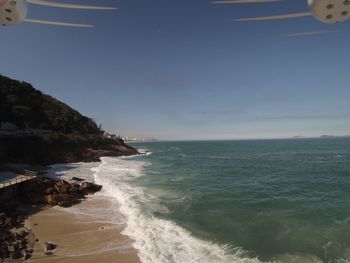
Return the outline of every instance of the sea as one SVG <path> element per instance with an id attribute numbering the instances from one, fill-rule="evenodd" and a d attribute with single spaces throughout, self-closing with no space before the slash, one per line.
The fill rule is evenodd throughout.
<path id="1" fill-rule="evenodd" d="M 136 156 L 116 158 L 112 157 L 102 157 L 100 163 L 57 165 L 52 168 L 56 175 L 83 177 L 102 185 L 103 189 L 99 196 L 113 201 L 113 205 L 106 211 L 95 212 L 101 220 L 106 219 L 125 226 L 122 233 L 131 237 L 133 247 L 137 249 L 142 263 L 255 263 L 265 262 L 284 263 L 341 263 L 350 262 L 350 138 L 321 138 L 319 139 L 302 139 L 218 141 L 155 142 L 132 144 L 145 154 Z"/>

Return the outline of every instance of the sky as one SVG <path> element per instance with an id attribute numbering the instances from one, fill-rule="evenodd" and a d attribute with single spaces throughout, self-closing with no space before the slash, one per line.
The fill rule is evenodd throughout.
<path id="1" fill-rule="evenodd" d="M 119 7 L 117 11 L 72 10 L 29 5 L 28 18 L 95 24 L 94 28 L 71 28 L 30 24 L 24 23 L 16 26 L 0 27 L 0 74 L 31 83 L 34 87 L 63 101 L 87 116 L 91 117 L 106 130 L 112 133 L 141 137 L 152 137 L 162 140 L 279 138 L 297 136 L 317 136 L 325 134 L 343 135 L 350 134 L 350 96 L 349 71 L 350 21 L 333 25 L 323 24 L 310 17 L 276 21 L 246 22 L 234 22 L 234 18 L 283 14 L 308 11 L 306 0 L 287 0 L 280 2 L 257 4 L 214 4 L 207 0 L 74 0 L 69 3 L 107 5 Z M 285 37 L 284 34 L 333 29 L 338 32 L 314 36 Z"/>

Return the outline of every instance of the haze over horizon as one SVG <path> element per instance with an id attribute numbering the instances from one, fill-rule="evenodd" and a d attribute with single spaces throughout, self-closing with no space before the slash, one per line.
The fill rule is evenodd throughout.
<path id="1" fill-rule="evenodd" d="M 54 9 L 31 5 L 28 17 L 73 22 L 91 23 L 97 26 L 92 29 L 75 29 L 26 24 L 0 28 L 2 44 L 0 74 L 31 83 L 36 88 L 63 101 L 85 115 L 92 117 L 109 132 L 139 137 L 153 137 L 159 139 L 221 139 L 282 138 L 300 135 L 313 138 L 324 134 L 345 135 L 350 133 L 350 90 L 347 82 L 350 36 L 349 22 L 332 25 L 321 24 L 311 17 L 279 21 L 254 22 L 244 23 L 232 22 L 233 18 L 282 14 L 308 11 L 306 1 L 296 0 L 260 4 L 232 5 L 216 5 L 208 1 L 175 1 L 107 0 L 101 1 L 85 0 L 81 4 L 116 5 L 119 11 L 94 11 Z M 285 37 L 281 35 L 320 30 L 337 30 L 335 33 L 311 36 Z"/>

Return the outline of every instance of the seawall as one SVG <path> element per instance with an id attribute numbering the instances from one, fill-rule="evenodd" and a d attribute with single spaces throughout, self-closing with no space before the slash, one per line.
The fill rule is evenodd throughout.
<path id="1" fill-rule="evenodd" d="M 26 184 L 31 181 L 36 179 L 36 176 L 21 176 L 23 177 L 16 178 L 8 181 L 4 183 L 0 183 L 0 202 L 7 201 L 17 198 L 20 193 L 20 187 L 25 184 Z"/>

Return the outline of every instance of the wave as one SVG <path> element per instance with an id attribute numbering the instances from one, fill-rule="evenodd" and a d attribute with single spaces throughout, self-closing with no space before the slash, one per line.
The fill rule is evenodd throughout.
<path id="1" fill-rule="evenodd" d="M 145 165 L 149 165 L 149 163 L 132 160 L 125 160 L 118 158 L 103 157 L 101 165 L 93 169 L 95 172 L 95 179 L 96 183 L 102 184 L 105 193 L 114 197 L 119 203 L 119 208 L 121 212 L 126 218 L 126 227 L 122 233 L 127 235 L 134 240 L 133 245 L 139 252 L 139 257 L 143 263 L 150 262 L 154 263 L 201 262 L 215 262 L 256 263 L 261 262 L 255 258 L 244 258 L 240 256 L 244 252 L 237 248 L 232 250 L 227 246 L 223 246 L 207 241 L 196 238 L 189 232 L 171 221 L 157 218 L 152 215 L 147 209 L 143 209 L 143 205 L 151 200 L 154 201 L 154 197 L 147 195 L 142 187 L 134 186 L 130 184 L 132 180 L 143 175 L 142 170 Z"/>
<path id="2" fill-rule="evenodd" d="M 100 164 L 96 162 L 85 163 L 79 162 L 80 163 L 75 163 L 57 164 L 51 165 L 50 168 L 45 175 L 46 176 L 57 178 L 57 179 L 70 180 L 74 177 L 78 177 L 84 179 L 88 181 L 93 181 L 93 172 L 90 170 Z"/>
<path id="3" fill-rule="evenodd" d="M 161 219 L 154 216 L 153 212 L 163 213 L 167 213 L 167 208 L 161 205 L 157 197 L 146 193 L 145 188 L 135 185 L 132 181 L 143 175 L 143 168 L 151 163 L 128 159 L 108 157 L 101 158 L 102 164 L 97 167 L 91 169 L 95 172 L 94 177 L 96 183 L 104 185 L 102 193 L 110 197 L 114 197 L 118 204 L 118 210 L 122 213 L 125 218 L 126 226 L 122 233 L 130 237 L 133 241 L 133 247 L 138 250 L 138 254 L 142 263 L 264 263 L 323 263 L 324 261 L 315 255 L 303 254 L 287 254 L 276 255 L 272 261 L 262 261 L 257 258 L 246 257 L 247 251 L 240 248 L 233 248 L 227 245 L 222 245 L 209 241 L 197 238 L 188 231 L 170 220 Z M 332 261 L 334 263 L 350 263 L 346 258 Z"/>
<path id="4" fill-rule="evenodd" d="M 97 222 L 106 223 L 111 223 L 122 226 L 126 226 L 122 233 L 130 237 L 133 241 L 133 247 L 137 249 L 141 262 L 146 263 L 242 263 L 263 263 L 257 258 L 249 258 L 243 249 L 217 244 L 213 242 L 197 238 L 188 231 L 170 220 L 161 219 L 154 216 L 154 212 L 166 214 L 168 209 L 161 205 L 157 197 L 147 193 L 143 187 L 138 186 L 133 183 L 135 179 L 143 175 L 143 168 L 151 163 L 136 160 L 129 158 L 102 157 L 101 163 L 55 165 L 51 171 L 52 176 L 59 175 L 65 179 L 69 179 L 75 175 L 103 185 L 103 190 L 90 199 L 101 198 L 109 201 L 105 207 L 95 207 L 90 211 L 91 207 L 73 207 L 69 209 L 72 213 L 93 217 Z M 287 254 L 276 255 L 270 263 L 324 263 L 321 259 L 313 255 L 301 254 Z M 334 263 L 350 263 L 349 258 L 332 261 Z"/>
<path id="5" fill-rule="evenodd" d="M 149 155 L 153 153 L 149 150 L 147 149 L 138 148 L 138 152 L 141 154 Z"/>

